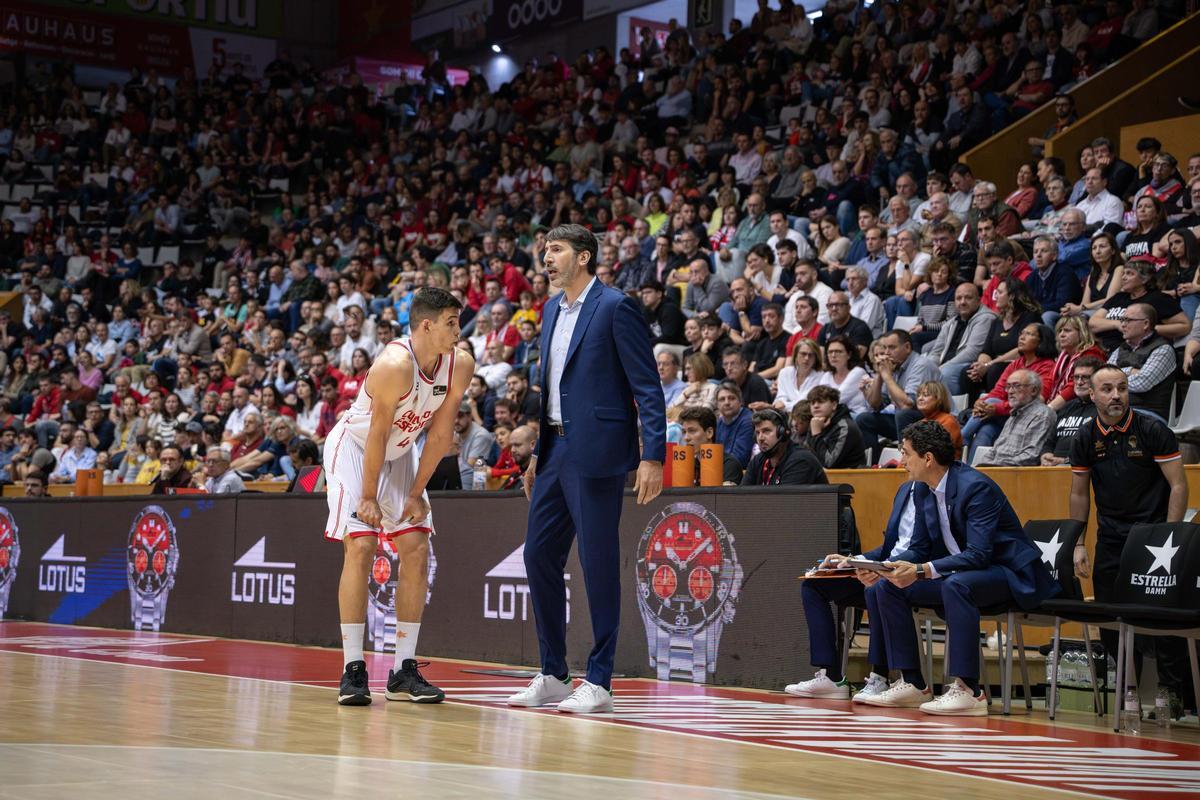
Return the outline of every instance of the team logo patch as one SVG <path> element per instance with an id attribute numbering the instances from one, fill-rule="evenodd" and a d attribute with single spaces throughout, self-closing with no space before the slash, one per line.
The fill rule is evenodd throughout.
<path id="1" fill-rule="evenodd" d="M 432 390 L 432 396 L 437 396 L 446 395 L 448 387 L 445 385 L 435 385 Z"/>

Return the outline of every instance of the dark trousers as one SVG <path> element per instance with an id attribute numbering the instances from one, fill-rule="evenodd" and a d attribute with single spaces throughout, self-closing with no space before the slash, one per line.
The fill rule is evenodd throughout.
<path id="1" fill-rule="evenodd" d="M 880 438 L 893 440 L 897 442 L 901 441 L 901 433 L 906 426 L 924 418 L 920 412 L 914 409 L 897 410 L 895 414 L 871 411 L 862 412 L 855 417 L 855 421 L 859 428 L 863 438 L 864 446 L 872 449 L 874 456 L 878 457 L 881 446 L 878 442 Z"/>
<path id="2" fill-rule="evenodd" d="M 868 659 L 873 668 L 878 665 L 886 676 L 888 662 L 882 636 L 877 626 L 878 612 L 874 594 L 865 592 L 865 586 L 855 578 L 806 580 L 801 584 L 801 595 L 809 636 L 811 665 L 816 668 L 841 669 L 840 653 L 837 646 L 837 622 L 832 604 L 867 606 L 871 631 L 869 642 Z"/>
<path id="3" fill-rule="evenodd" d="M 610 684 L 620 619 L 620 567 L 618 529 L 626 474 L 602 478 L 582 477 L 569 458 L 565 439 L 546 429 L 530 510 L 524 556 L 539 641 L 542 672 L 560 677 L 569 671 L 566 655 L 566 590 L 563 572 L 572 543 L 577 537 L 595 644 L 588 658 L 587 681 L 608 688 Z"/>
<path id="4" fill-rule="evenodd" d="M 886 645 L 888 662 L 893 669 L 919 670 L 921 658 L 912 612 L 914 606 L 939 606 L 943 608 L 949 637 L 949 675 L 968 680 L 979 679 L 979 652 L 980 608 L 1012 600 L 1012 596 L 1003 568 L 994 564 L 986 569 L 958 572 L 943 578 L 920 580 L 902 589 L 882 579 L 867 591 L 867 595 L 876 594 Z"/>
<path id="5" fill-rule="evenodd" d="M 1143 655 L 1149 655 L 1155 658 L 1160 685 L 1185 698 L 1190 694 L 1190 668 L 1186 640 L 1180 637 L 1164 636 L 1148 636 L 1139 634 L 1134 637 L 1135 653 L 1134 657 L 1135 671 L 1140 677 Z M 1093 583 L 1094 595 L 1097 602 L 1112 602 L 1117 581 L 1117 574 L 1126 533 L 1101 531 L 1097 541 L 1093 571 Z M 1106 652 L 1115 659 L 1117 655 L 1118 635 L 1116 631 L 1100 630 L 1100 636 Z"/>

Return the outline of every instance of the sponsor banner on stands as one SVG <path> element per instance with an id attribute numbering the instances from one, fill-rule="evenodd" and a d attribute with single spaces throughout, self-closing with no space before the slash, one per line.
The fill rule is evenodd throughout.
<path id="1" fill-rule="evenodd" d="M 0 509 L 0 599 L 7 599 L 6 618 L 334 646 L 339 644 L 337 590 L 343 559 L 340 545 L 322 538 L 326 507 L 323 495 L 247 496 L 12 501 Z M 796 576 L 838 545 L 839 493 L 833 486 L 762 490 L 669 491 L 648 506 L 638 506 L 632 493 L 626 495 L 620 530 L 622 588 L 621 631 L 615 664 L 618 673 L 690 681 L 776 687 L 808 665 L 808 644 Z M 429 567 L 430 587 L 419 651 L 432 656 L 537 665 L 538 641 L 523 553 L 528 504 L 521 494 L 434 493 L 432 504 L 436 528 Z M 395 547 L 380 547 L 368 576 L 368 645 L 378 651 L 393 649 L 396 621 L 392 605 L 401 564 Z M 567 642 L 571 665 L 582 670 L 593 642 L 582 569 L 573 550 L 564 570 L 568 621 Z"/>
<path id="2" fill-rule="evenodd" d="M 190 65 L 203 77 L 214 63 L 225 70 L 240 62 L 248 76 L 256 79 L 276 56 L 275 40 L 227 31 L 188 27 L 160 22 L 157 17 L 125 17 L 79 9 L 78 4 L 69 9 L 16 0 L 3 0 L 0 4 L 0 51 L 17 51 L 36 57 L 118 69 L 138 68 L 177 75 Z"/>
<path id="3" fill-rule="evenodd" d="M 206 28 L 271 37 L 278 37 L 282 32 L 282 11 L 284 0 L 38 0 L 38 5 L 43 7 L 58 6 L 52 13 L 59 15 L 82 8 L 111 19 L 117 24 L 123 26 L 132 22 Z"/>
<path id="4" fill-rule="evenodd" d="M 487 36 L 494 41 L 503 41 L 531 32 L 541 31 L 552 26 L 581 20 L 583 12 L 583 0 L 493 0 L 492 12 L 487 21 Z"/>

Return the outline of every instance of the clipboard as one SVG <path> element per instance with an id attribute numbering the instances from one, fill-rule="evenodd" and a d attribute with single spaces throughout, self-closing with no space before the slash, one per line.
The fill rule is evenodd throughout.
<path id="1" fill-rule="evenodd" d="M 823 568 L 815 567 L 798 577 L 799 580 L 814 579 L 823 579 L 853 577 L 855 573 L 855 568 L 847 567 Z"/>
<path id="2" fill-rule="evenodd" d="M 861 569 L 883 574 L 893 571 L 894 567 L 887 563 L 862 559 L 854 559 L 842 563 L 844 563 L 857 569 Z"/>

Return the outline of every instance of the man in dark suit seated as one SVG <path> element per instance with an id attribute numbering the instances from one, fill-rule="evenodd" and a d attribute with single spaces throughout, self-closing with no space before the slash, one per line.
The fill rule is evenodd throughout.
<path id="1" fill-rule="evenodd" d="M 868 618 L 872 625 L 867 657 L 872 670 L 863 689 L 853 696 L 853 702 L 866 702 L 867 698 L 881 694 L 888 689 L 888 664 L 883 636 L 874 624 L 880 614 L 874 602 L 876 592 L 865 593 L 864 581 L 872 582 L 873 573 L 857 569 L 855 577 L 804 580 L 801 586 L 801 596 L 809 633 L 811 665 L 817 669 L 814 678 L 785 686 L 785 692 L 796 697 L 843 699 L 849 697 L 849 687 L 841 670 L 841 661 L 837 646 L 837 629 L 831 604 L 857 605 L 867 604 Z M 857 557 L 869 560 L 892 559 L 919 562 L 929 557 L 929 540 L 914 541 L 913 535 L 917 508 L 928 494 L 928 488 L 923 484 L 908 480 L 898 489 L 886 528 L 882 545 Z M 821 564 L 823 568 L 835 567 L 854 557 L 830 553 Z"/>
<path id="2" fill-rule="evenodd" d="M 911 478 L 930 487 L 918 510 L 913 537 L 943 543 L 948 555 L 921 564 L 899 559 L 883 580 L 877 580 L 868 594 L 874 593 L 886 642 L 888 662 L 904 676 L 883 694 L 865 700 L 870 704 L 887 707 L 917 707 L 929 714 L 982 716 L 988 713 L 987 698 L 979 687 L 978 641 L 981 607 L 1012 603 L 1027 611 L 1058 592 L 1058 586 L 1041 559 L 1039 549 L 1026 538 L 1020 520 L 998 486 L 988 477 L 954 459 L 954 446 L 946 430 L 933 421 L 921 421 L 907 426 L 902 433 L 904 465 Z M 912 618 L 912 606 L 940 607 L 947 624 L 949 655 L 948 675 L 954 676 L 942 695 L 933 699 L 920 670 L 920 654 Z"/>

